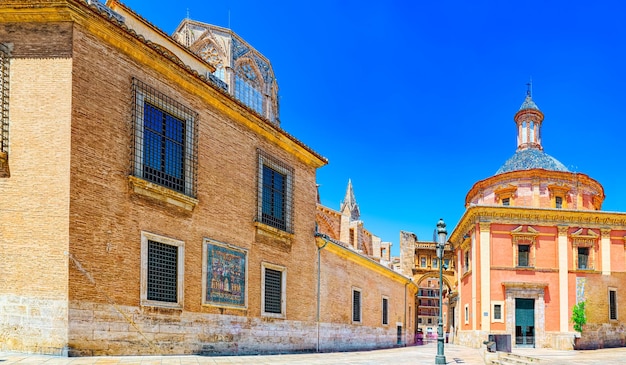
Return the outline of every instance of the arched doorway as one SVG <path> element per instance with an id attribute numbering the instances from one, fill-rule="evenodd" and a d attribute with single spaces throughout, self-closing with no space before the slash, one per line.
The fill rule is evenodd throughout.
<path id="1" fill-rule="evenodd" d="M 439 291 L 442 290 L 442 319 L 444 335 L 448 340 L 449 333 L 454 324 L 454 311 L 451 306 L 450 295 L 452 290 L 451 279 L 444 275 L 442 279 L 443 285 L 441 289 L 439 286 L 439 273 L 434 271 L 431 273 L 426 273 L 415 280 L 419 289 L 415 299 L 416 317 L 415 315 L 416 340 L 422 339 L 422 341 L 416 341 L 417 343 L 422 342 L 431 342 L 437 340 L 437 329 L 439 317 Z"/>

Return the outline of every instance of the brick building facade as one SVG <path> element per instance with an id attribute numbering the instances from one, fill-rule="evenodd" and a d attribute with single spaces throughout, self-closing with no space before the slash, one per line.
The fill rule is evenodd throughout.
<path id="1" fill-rule="evenodd" d="M 236 57 L 230 77 L 219 76 L 220 65 L 198 45 L 192 53 L 178 36 L 170 37 L 117 1 L 49 0 L 23 1 L 11 0 L 0 3 L 0 61 L 2 65 L 2 121 L 0 239 L 0 349 L 70 355 L 181 353 L 233 354 L 376 348 L 412 343 L 407 331 L 412 298 L 417 290 L 409 279 L 352 250 L 316 235 L 316 169 L 327 164 L 325 159 L 280 128 L 276 99 L 277 89 L 269 61 L 235 35 L 232 50 L 223 57 Z M 237 71 L 253 59 L 264 81 L 261 85 Z"/>

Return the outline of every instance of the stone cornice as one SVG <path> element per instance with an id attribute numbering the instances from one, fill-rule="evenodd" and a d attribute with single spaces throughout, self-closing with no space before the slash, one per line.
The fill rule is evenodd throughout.
<path id="1" fill-rule="evenodd" d="M 471 206 L 465 212 L 451 234 L 449 241 L 456 247 L 463 242 L 463 235 L 472 229 L 477 222 L 484 221 L 489 221 L 493 223 L 513 224 L 518 225 L 551 226 L 583 227 L 588 228 L 599 229 L 609 227 L 613 229 L 626 230 L 626 213 L 596 211 L 517 207 L 481 206 Z"/>
<path id="2" fill-rule="evenodd" d="M 584 186 L 596 191 L 598 195 L 594 198 L 598 201 L 593 203 L 599 208 L 604 199 L 604 190 L 601 184 L 587 175 L 586 174 L 563 171 L 555 171 L 540 169 L 533 169 L 529 170 L 520 170 L 508 172 L 489 177 L 475 183 L 467 194 L 465 201 L 467 207 L 473 198 L 483 193 L 487 189 L 492 189 L 497 190 L 500 185 L 508 185 L 512 181 L 532 181 L 537 183 L 542 182 L 550 182 L 550 186 L 556 186 L 557 181 L 561 185 L 569 183 L 580 188 Z"/>
<path id="3" fill-rule="evenodd" d="M 371 259 L 333 241 L 320 236 L 316 237 L 318 249 L 327 251 L 337 256 L 351 261 L 359 265 L 400 283 L 406 285 L 412 283 L 416 291 L 418 288 L 417 284 L 411 279 Z"/>

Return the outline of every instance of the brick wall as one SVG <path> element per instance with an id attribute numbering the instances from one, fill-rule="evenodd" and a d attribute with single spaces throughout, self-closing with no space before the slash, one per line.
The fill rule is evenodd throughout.
<path id="1" fill-rule="evenodd" d="M 0 24 L 0 39 L 13 44 L 10 87 L 10 130 L 9 163 L 12 177 L 0 179 L 1 206 L 0 211 L 0 329 L 0 349 L 4 349 L 63 354 L 67 343 L 67 291 L 69 228 L 69 185 L 70 147 L 69 140 L 71 105 L 72 60 L 67 57 L 66 47 L 55 49 L 54 45 L 71 43 L 71 33 L 64 24 L 34 25 Z"/>

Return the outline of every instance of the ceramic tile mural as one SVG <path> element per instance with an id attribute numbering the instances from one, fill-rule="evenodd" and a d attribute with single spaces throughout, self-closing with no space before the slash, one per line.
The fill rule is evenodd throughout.
<path id="1" fill-rule="evenodd" d="M 212 241 L 207 241 L 207 254 L 206 303 L 210 304 L 232 306 L 245 307 L 246 303 L 245 299 L 246 287 L 246 265 L 247 255 L 246 251 L 235 248 Z"/>

